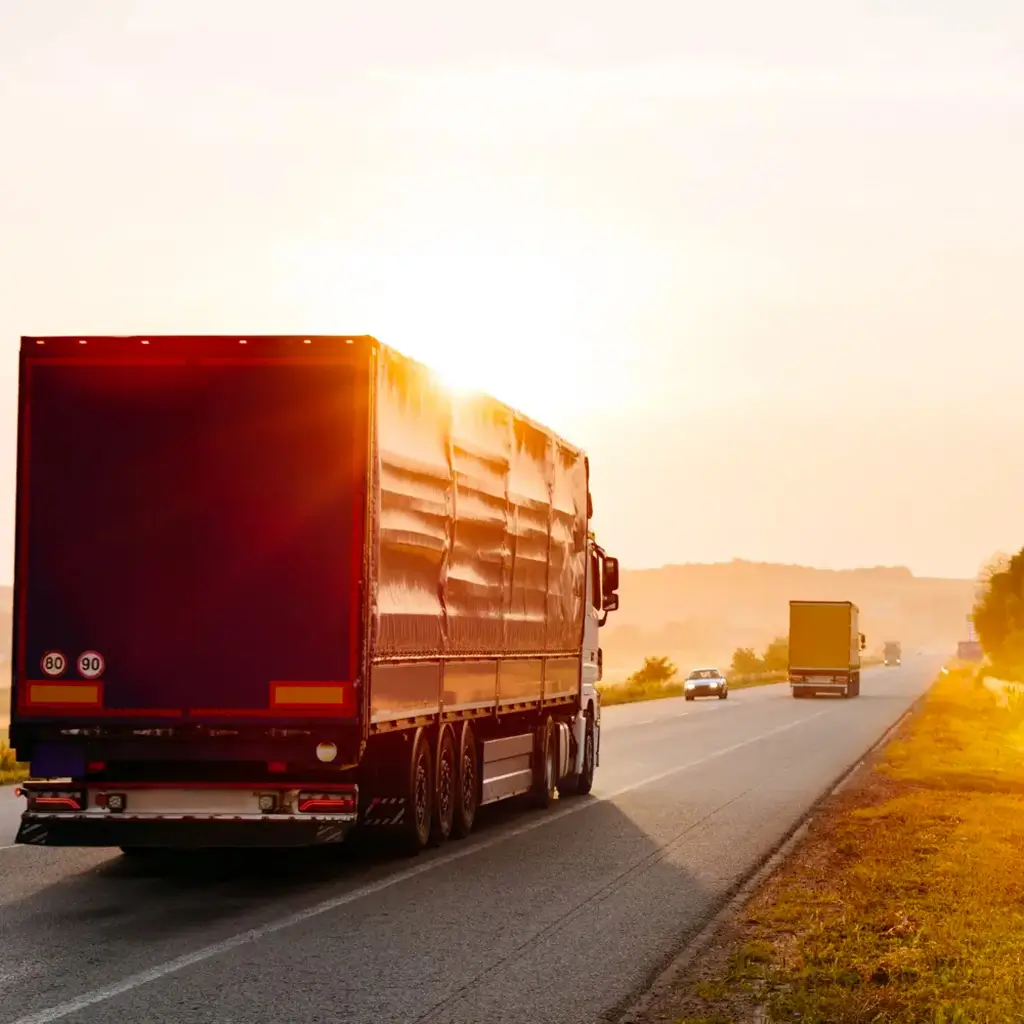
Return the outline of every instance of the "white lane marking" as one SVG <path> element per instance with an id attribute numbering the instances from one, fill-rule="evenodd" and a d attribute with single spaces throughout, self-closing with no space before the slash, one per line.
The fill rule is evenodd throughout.
<path id="1" fill-rule="evenodd" d="M 639 726 L 661 722 L 670 722 L 690 714 L 690 712 L 682 712 L 677 714 L 661 716 L 642 720 L 626 724 L 612 726 L 611 729 L 620 728 L 625 728 Z"/>
<path id="2" fill-rule="evenodd" d="M 87 1008 L 111 999 L 242 946 L 249 944 L 405 882 L 435 869 L 462 859 L 573 814 L 613 800 L 620 796 L 811 721 L 834 709 L 826 709 L 721 749 L 704 757 L 646 777 L 622 787 L 596 800 L 577 803 L 486 840 L 436 858 L 267 924 L 253 928 L 105 986 L 87 992 L 75 998 L 15 1019 L 6 1024 L 50 1024 Z"/>

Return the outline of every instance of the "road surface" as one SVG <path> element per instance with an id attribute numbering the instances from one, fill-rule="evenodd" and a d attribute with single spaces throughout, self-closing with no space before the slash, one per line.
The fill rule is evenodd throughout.
<path id="1" fill-rule="evenodd" d="M 443 1022 L 447 1024 L 587 1024 L 615 1017 L 820 796 L 926 688 L 940 665 L 936 659 L 909 659 L 902 667 L 865 671 L 859 700 L 792 700 L 785 685 L 734 691 L 727 701 L 666 700 L 606 709 L 599 771 L 592 797 L 558 801 L 547 812 L 494 807 L 471 838 L 409 861 L 358 848 L 240 861 L 183 862 L 179 870 L 147 874 L 111 851 L 0 848 L 0 1024 L 99 1024 L 109 1020 L 257 1024 L 293 1022 Z M 17 809 L 9 790 L 0 795 L 0 847 L 12 841 Z"/>

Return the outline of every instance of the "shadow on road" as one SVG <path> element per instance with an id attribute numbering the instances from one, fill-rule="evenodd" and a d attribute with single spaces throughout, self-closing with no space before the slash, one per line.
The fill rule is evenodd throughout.
<path id="1" fill-rule="evenodd" d="M 348 972 L 380 973 L 382 954 L 388 963 L 387 983 L 351 996 L 341 1017 L 335 1001 L 331 1020 L 429 1019 L 460 1002 L 474 1020 L 474 1003 L 486 997 L 495 974 L 531 969 L 531 977 L 551 971 L 551 988 L 562 996 L 577 983 L 579 957 L 608 961 L 635 989 L 675 950 L 684 932 L 696 928 L 715 908 L 720 893 L 689 870 L 691 832 L 699 833 L 708 817 L 706 801 L 669 805 L 657 785 L 638 795 L 636 811 L 628 816 L 613 803 L 589 797 L 567 801 L 580 810 L 558 818 L 561 801 L 546 813 L 509 805 L 486 809 L 472 838 L 414 858 L 400 856 L 369 834 L 343 846 L 305 851 L 189 855 L 172 858 L 158 868 L 141 867 L 117 855 L 89 871 L 46 884 L 5 905 L 1 928 L 7 969 L 19 976 L 18 995 L 5 997 L 3 1019 L 9 1019 L 317 904 L 374 882 L 383 887 L 288 931 L 288 949 L 298 949 L 315 928 L 317 955 L 332 960 L 330 945 Z M 474 847 L 484 848 L 388 886 L 389 876 Z M 279 984 L 281 945 L 264 950 L 267 987 Z M 580 981 L 576 1000 L 594 1000 L 595 1017 L 608 1007 Z M 408 1018 L 401 1002 L 416 991 L 419 1012 Z M 434 953 L 440 937 L 447 951 L 441 963 Z M 380 1006 L 382 990 L 395 1005 Z"/>

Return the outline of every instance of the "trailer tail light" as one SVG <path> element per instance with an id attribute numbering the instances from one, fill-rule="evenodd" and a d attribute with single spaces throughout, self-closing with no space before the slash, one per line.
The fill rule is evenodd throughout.
<path id="1" fill-rule="evenodd" d="M 297 807 L 299 813 L 354 813 L 356 809 L 356 795 L 354 791 L 336 791 L 327 793 L 309 792 L 300 792 L 298 796 Z"/>
<path id="2" fill-rule="evenodd" d="M 267 772 L 273 774 L 283 774 L 287 772 L 288 768 L 287 763 L 279 761 L 272 761 L 267 763 Z"/>
<path id="3" fill-rule="evenodd" d="M 85 807 L 86 801 L 85 794 L 77 791 L 36 791 L 22 790 L 21 794 L 27 798 L 27 807 L 29 811 L 51 812 L 72 811 L 70 812 L 81 811 Z"/>
<path id="4" fill-rule="evenodd" d="M 88 773 L 93 774 L 102 773 L 106 768 L 106 761 L 94 761 L 88 763 L 87 768 Z"/>

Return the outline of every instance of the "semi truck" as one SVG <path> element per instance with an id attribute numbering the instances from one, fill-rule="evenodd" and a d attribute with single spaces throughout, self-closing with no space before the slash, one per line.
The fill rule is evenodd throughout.
<path id="1" fill-rule="evenodd" d="M 896 641 L 889 641 L 884 644 L 883 651 L 883 660 L 885 666 L 897 666 L 901 665 L 901 644 Z"/>
<path id="2" fill-rule="evenodd" d="M 119 847 L 130 855 L 189 848 L 302 846 L 340 842 L 356 826 L 393 831 L 411 852 L 469 834 L 481 806 L 524 794 L 538 805 L 590 791 L 600 758 L 602 653 L 598 631 L 618 605 L 619 566 L 592 533 L 588 458 L 578 448 L 493 397 L 451 393 L 431 370 L 367 336 L 23 337 L 20 358 L 11 742 L 31 770 L 16 842 L 30 845 Z"/>
<path id="3" fill-rule="evenodd" d="M 859 631 L 859 609 L 850 601 L 827 601 L 795 600 L 790 602 L 789 650 L 788 678 L 794 698 L 812 697 L 821 694 L 838 694 L 846 698 L 860 696 L 861 653 L 866 645 L 866 638 Z"/>

